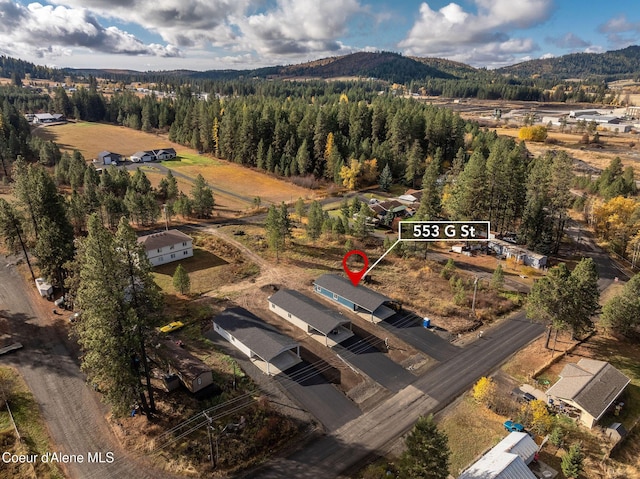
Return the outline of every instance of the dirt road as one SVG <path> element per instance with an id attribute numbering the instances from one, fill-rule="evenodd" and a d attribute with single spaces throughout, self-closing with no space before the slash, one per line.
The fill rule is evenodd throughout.
<path id="1" fill-rule="evenodd" d="M 97 479 L 125 478 L 138 479 L 168 477 L 165 473 L 155 470 L 143 460 L 135 460 L 120 448 L 105 419 L 108 410 L 100 401 L 99 396 L 86 384 L 66 335 L 66 330 L 62 324 L 55 324 L 51 317 L 51 304 L 40 298 L 31 284 L 24 281 L 13 265 L 3 257 L 0 266 L 0 315 L 8 320 L 12 342 L 16 340 L 25 346 L 15 353 L 2 357 L 3 363 L 14 366 L 26 381 L 39 405 L 53 440 L 52 451 L 78 455 L 84 459 L 83 463 L 60 464 L 68 478 Z M 107 461 L 107 453 L 113 453 L 113 461 L 100 463 L 88 462 L 90 453 L 94 457 L 95 453 L 102 453 L 103 461 Z M 146 421 L 142 416 L 135 420 Z"/>

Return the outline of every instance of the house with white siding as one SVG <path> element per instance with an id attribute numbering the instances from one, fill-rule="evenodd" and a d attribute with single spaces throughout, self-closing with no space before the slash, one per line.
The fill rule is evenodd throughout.
<path id="1" fill-rule="evenodd" d="M 152 265 L 155 266 L 185 259 L 193 256 L 193 241 L 191 237 L 175 229 L 174 229 L 139 237 L 138 242 L 143 244 L 148 258 Z"/>

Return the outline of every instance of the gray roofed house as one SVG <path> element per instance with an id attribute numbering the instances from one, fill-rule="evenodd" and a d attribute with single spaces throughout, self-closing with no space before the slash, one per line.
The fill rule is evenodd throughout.
<path id="1" fill-rule="evenodd" d="M 139 237 L 137 241 L 144 246 L 148 258 L 152 265 L 156 266 L 170 262 L 184 260 L 193 256 L 193 241 L 191 237 L 176 229 L 172 229 Z"/>
<path id="2" fill-rule="evenodd" d="M 314 282 L 314 290 L 318 293 L 348 308 L 353 311 L 370 315 L 372 321 L 381 321 L 393 315 L 395 311 L 383 305 L 386 303 L 393 303 L 392 299 L 386 296 L 361 285 L 354 286 L 349 279 L 343 277 L 335 274 L 324 274 Z"/>
<path id="3" fill-rule="evenodd" d="M 213 322 L 215 331 L 250 358 L 257 366 L 269 375 L 277 374 L 300 362 L 299 349 L 298 343 L 275 329 L 250 312 L 242 308 L 234 307 L 225 310 L 213 318 Z M 295 354 L 291 351 L 295 349 Z"/>
<path id="4" fill-rule="evenodd" d="M 131 161 L 134 162 L 147 162 L 155 160 L 156 158 L 153 152 L 149 151 L 138 151 L 136 152 L 130 156 Z"/>
<path id="5" fill-rule="evenodd" d="M 97 158 L 99 162 L 105 165 L 113 164 L 117 164 L 122 159 L 122 155 L 114 152 L 107 151 L 103 151 L 97 154 Z"/>
<path id="6" fill-rule="evenodd" d="M 352 336 L 351 321 L 341 314 L 297 291 L 282 289 L 269 297 L 270 310 L 287 320 L 327 346 L 333 346 Z"/>
<path id="7" fill-rule="evenodd" d="M 559 400 L 581 410 L 580 420 L 588 427 L 593 427 L 625 389 L 631 380 L 608 363 L 604 361 L 583 358 L 576 364 L 567 364 L 559 375 L 560 379 L 550 388 L 545 393 L 555 401 Z"/>

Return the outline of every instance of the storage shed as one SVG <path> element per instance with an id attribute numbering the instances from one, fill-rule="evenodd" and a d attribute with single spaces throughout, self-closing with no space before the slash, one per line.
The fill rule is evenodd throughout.
<path id="1" fill-rule="evenodd" d="M 202 361 L 172 341 L 168 340 L 161 343 L 162 350 L 159 353 L 169 364 L 170 371 L 176 375 L 189 391 L 195 394 L 213 383 L 213 378 L 211 368 Z"/>

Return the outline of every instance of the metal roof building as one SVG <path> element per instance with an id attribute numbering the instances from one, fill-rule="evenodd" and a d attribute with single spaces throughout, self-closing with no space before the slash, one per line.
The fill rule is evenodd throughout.
<path id="1" fill-rule="evenodd" d="M 346 317 L 338 313 L 318 302 L 295 290 L 280 290 L 269 298 L 270 310 L 306 332 L 315 339 L 328 346 L 333 346 L 354 335 L 351 329 L 351 321 Z"/>
<path id="2" fill-rule="evenodd" d="M 385 303 L 391 303 L 394 301 L 382 294 L 361 285 L 354 286 L 349 279 L 333 274 L 326 274 L 318 278 L 314 283 L 314 291 L 335 302 L 355 312 L 369 316 L 372 322 L 379 322 L 395 314 L 394 310 L 386 306 Z"/>
<path id="3" fill-rule="evenodd" d="M 538 450 L 538 446 L 528 434 L 524 432 L 512 432 L 495 446 L 480 459 L 461 474 L 458 479 L 536 479 L 536 477 L 527 466 L 532 462 Z"/>
<path id="4" fill-rule="evenodd" d="M 275 375 L 301 362 L 298 343 L 275 329 L 250 312 L 242 308 L 234 307 L 225 310 L 213 318 L 214 330 L 239 350 L 248 356 L 254 364 L 269 375 Z"/>

